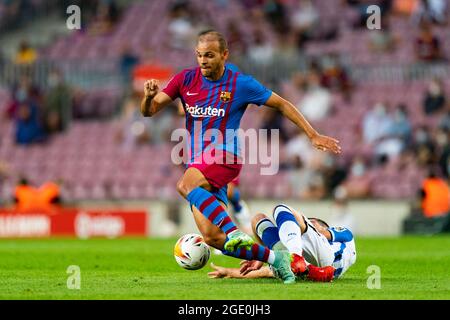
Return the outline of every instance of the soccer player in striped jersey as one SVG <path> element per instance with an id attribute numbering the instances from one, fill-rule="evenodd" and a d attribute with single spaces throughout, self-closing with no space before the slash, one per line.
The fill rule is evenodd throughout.
<path id="1" fill-rule="evenodd" d="M 251 224 L 251 217 L 250 210 L 246 202 L 242 199 L 240 189 L 240 180 L 239 176 L 238 176 L 228 183 L 227 188 L 227 196 L 228 200 L 231 205 L 233 213 L 233 218 L 237 223 L 239 228 L 246 233 L 252 233 Z M 226 67 L 230 70 L 234 72 L 241 72 L 239 68 L 235 65 L 227 62 Z M 178 114 L 181 116 L 186 116 L 182 103 L 178 103 Z M 216 249 L 215 252 L 217 254 L 222 254 L 222 251 Z"/>
<path id="2" fill-rule="evenodd" d="M 321 150 L 340 153 L 339 142 L 332 138 L 319 134 L 302 115 L 295 106 L 263 86 L 252 77 L 232 70 L 225 65 L 229 54 L 226 41 L 220 33 L 209 30 L 199 34 L 196 49 L 198 67 L 184 70 L 173 77 L 161 92 L 155 78 L 144 83 L 144 96 L 141 102 L 141 113 L 145 116 L 152 116 L 176 99 L 180 97 L 186 113 L 186 127 L 190 135 L 191 146 L 187 169 L 177 184 L 177 190 L 190 204 L 196 223 L 206 242 L 211 246 L 222 250 L 227 255 L 238 257 L 249 257 L 272 264 L 280 273 L 285 283 L 291 283 L 296 280 L 289 266 L 289 254 L 285 252 L 274 252 L 258 244 L 247 234 L 238 229 L 226 211 L 227 196 L 226 192 L 227 184 L 239 175 L 242 164 L 238 143 L 238 137 L 236 133 L 248 104 L 265 105 L 277 109 L 307 134 L 313 146 Z M 216 139 L 207 135 L 212 133 L 213 128 L 218 137 L 223 137 L 222 141 L 211 143 Z"/>
<path id="3" fill-rule="evenodd" d="M 356 248 L 352 231 L 343 227 L 331 227 L 323 220 L 316 218 L 308 218 L 285 205 L 277 205 L 273 212 L 274 224 L 265 214 L 257 214 L 252 220 L 252 225 L 257 238 L 269 248 L 281 250 L 287 248 L 292 255 L 291 268 L 299 278 L 304 278 L 315 281 L 327 282 L 340 277 L 356 262 Z M 249 278 L 276 277 L 278 272 L 269 267 L 264 267 L 260 261 L 243 261 L 240 268 L 227 268 L 211 265 L 216 270 L 207 274 L 212 278 L 228 277 L 233 278 Z"/>

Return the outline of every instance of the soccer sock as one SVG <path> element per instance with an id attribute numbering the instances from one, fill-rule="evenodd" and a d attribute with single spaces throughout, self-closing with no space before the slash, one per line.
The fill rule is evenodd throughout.
<path id="1" fill-rule="evenodd" d="M 214 196 L 208 191 L 200 187 L 198 187 L 193 190 L 187 195 L 187 199 L 190 203 L 191 207 L 193 205 L 210 221 L 221 229 L 227 235 L 238 228 L 236 226 L 215 196 Z"/>
<path id="2" fill-rule="evenodd" d="M 278 228 L 274 225 L 272 221 L 266 218 L 259 221 L 256 225 L 256 232 L 259 237 L 262 241 L 269 249 L 274 250 L 287 250 L 282 244 L 278 232 Z"/>
<path id="3" fill-rule="evenodd" d="M 283 245 L 287 248 L 290 253 L 294 253 L 302 256 L 302 244 L 301 231 L 300 227 L 295 218 L 290 208 L 286 206 L 282 205 L 278 205 L 275 209 L 273 215 L 275 220 L 278 227 L 278 231 L 280 239 Z"/>
<path id="4" fill-rule="evenodd" d="M 232 196 L 230 200 L 231 203 L 235 212 L 240 212 L 242 208 L 242 207 L 240 204 L 241 197 L 239 189 L 236 187 L 234 187 Z"/>
<path id="5" fill-rule="evenodd" d="M 252 247 L 248 250 L 244 248 L 239 248 L 234 252 L 227 251 L 222 249 L 223 254 L 230 256 L 247 260 L 256 260 L 269 263 L 269 264 L 273 264 L 275 260 L 275 255 L 273 251 L 266 247 L 256 243 L 251 246 Z"/>

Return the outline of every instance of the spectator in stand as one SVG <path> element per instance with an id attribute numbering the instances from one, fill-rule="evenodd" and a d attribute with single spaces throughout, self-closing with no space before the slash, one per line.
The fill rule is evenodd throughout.
<path id="1" fill-rule="evenodd" d="M 389 131 L 392 126 L 392 121 L 391 117 L 387 113 L 386 106 L 382 103 L 376 103 L 372 109 L 364 115 L 363 121 L 362 128 L 363 139 L 365 143 L 374 146 L 381 139 L 389 135 Z"/>
<path id="2" fill-rule="evenodd" d="M 340 187 L 344 190 L 346 194 L 349 199 L 356 198 L 365 198 L 370 196 L 371 188 L 371 176 L 369 171 L 367 170 L 365 162 L 362 157 L 356 156 L 353 160 L 349 170 L 349 174 L 347 178 Z"/>
<path id="3" fill-rule="evenodd" d="M 400 41 L 399 37 L 393 33 L 390 27 L 390 16 L 386 16 L 381 19 L 381 30 L 372 30 L 369 34 L 369 42 L 368 44 L 370 51 L 377 53 L 382 53 L 380 54 L 389 53 L 395 51 Z"/>
<path id="4" fill-rule="evenodd" d="M 278 60 L 282 64 L 285 60 L 288 65 L 289 69 L 292 65 L 292 61 L 298 58 L 303 53 L 298 50 L 295 37 L 292 33 L 287 33 L 279 36 L 279 40 L 277 45 L 275 48 L 275 52 L 274 54 L 277 58 L 277 62 Z"/>
<path id="5" fill-rule="evenodd" d="M 415 10 L 413 19 L 419 24 L 424 22 L 429 23 L 445 25 L 447 22 L 446 9 L 447 11 L 447 0 L 420 0 Z"/>
<path id="6" fill-rule="evenodd" d="M 267 0 L 264 4 L 264 11 L 265 15 L 269 21 L 272 25 L 275 31 L 280 34 L 290 31 L 289 18 L 286 12 L 286 7 L 283 0 Z"/>
<path id="7" fill-rule="evenodd" d="M 385 121 L 388 125 L 384 134 L 377 139 L 374 148 L 374 153 L 379 161 L 388 160 L 391 158 L 395 158 L 411 143 L 412 126 L 407 114 L 407 108 L 403 105 L 399 105 L 393 110 L 392 114 L 388 114 L 389 119 Z"/>
<path id="8" fill-rule="evenodd" d="M 394 0 L 393 3 L 393 9 L 394 13 L 398 15 L 409 16 L 413 15 L 418 9 L 421 0 Z"/>
<path id="9" fill-rule="evenodd" d="M 20 103 L 24 102 L 30 99 L 31 95 L 32 88 L 31 81 L 29 77 L 23 76 L 20 80 L 19 84 L 11 89 L 11 99 L 7 105 L 4 116 L 8 119 L 14 120 Z"/>
<path id="10" fill-rule="evenodd" d="M 182 49 L 189 48 L 194 40 L 195 42 L 196 30 L 194 24 L 193 18 L 190 13 L 189 8 L 188 2 L 182 1 L 175 3 L 172 7 L 170 11 L 170 21 L 168 26 L 168 30 L 170 35 L 168 43 L 172 48 L 177 49 Z"/>
<path id="11" fill-rule="evenodd" d="M 104 1 L 99 1 L 96 10 L 96 15 L 94 19 L 89 28 L 89 33 L 93 35 L 103 35 L 111 32 L 119 17 L 119 11 L 116 4 L 114 0 L 102 0 Z"/>
<path id="12" fill-rule="evenodd" d="M 262 65 L 268 64 L 273 61 L 275 50 L 272 44 L 265 38 L 264 34 L 261 30 L 257 29 L 254 33 L 254 39 L 253 43 L 249 46 L 248 51 L 248 56 L 250 60 L 257 64 Z"/>
<path id="13" fill-rule="evenodd" d="M 302 131 L 298 131 L 297 135 L 288 141 L 285 147 L 286 149 L 285 154 L 287 158 L 287 162 L 291 163 L 295 163 L 296 157 L 300 158 L 302 163 L 308 168 L 315 167 L 322 169 L 322 168 L 326 163 L 326 159 L 323 153 L 314 149 L 305 133 Z"/>
<path id="14" fill-rule="evenodd" d="M 158 144 L 170 140 L 171 129 L 177 126 L 172 122 L 178 120 L 177 109 L 176 107 L 170 108 L 157 119 L 151 118 L 143 118 L 140 111 L 140 105 L 139 96 L 135 95 L 126 99 L 121 116 L 118 120 L 118 129 L 116 139 L 125 149 L 127 149 L 142 145 L 151 144 Z"/>
<path id="15" fill-rule="evenodd" d="M 119 64 L 122 80 L 122 84 L 126 87 L 131 87 L 132 79 L 132 72 L 134 67 L 139 64 L 139 58 L 131 49 L 129 45 L 125 45 L 122 47 L 121 54 Z"/>
<path id="16" fill-rule="evenodd" d="M 349 77 L 344 67 L 340 64 L 338 56 L 336 53 L 330 53 L 323 58 L 321 68 L 321 84 L 326 88 L 336 91 L 341 92 L 346 99 L 349 100 L 351 99 L 352 85 Z"/>
<path id="17" fill-rule="evenodd" d="M 29 65 L 33 64 L 36 60 L 38 55 L 37 54 L 36 50 L 29 45 L 27 41 L 22 41 L 19 46 L 18 50 L 15 57 L 15 63 L 19 65 Z"/>
<path id="18" fill-rule="evenodd" d="M 247 51 L 247 46 L 244 39 L 243 35 L 236 20 L 230 20 L 232 21 L 228 21 L 227 28 L 227 39 L 228 45 L 233 54 L 237 56 L 245 55 Z"/>
<path id="19" fill-rule="evenodd" d="M 446 215 L 450 212 L 450 191 L 447 182 L 438 175 L 435 169 L 430 169 L 427 178 L 423 181 L 421 189 L 421 205 L 422 211 L 424 216 L 429 218 L 434 217 Z"/>
<path id="20" fill-rule="evenodd" d="M 401 104 L 394 109 L 392 117 L 393 121 L 391 126 L 390 131 L 391 136 L 396 137 L 402 140 L 402 150 L 409 145 L 410 145 L 412 137 L 412 125 L 410 119 L 409 121 L 408 112 L 406 106 Z"/>
<path id="21" fill-rule="evenodd" d="M 6 116 L 10 119 L 15 119 L 19 104 L 25 102 L 30 102 L 35 104 L 39 106 L 42 104 L 42 96 L 39 88 L 32 84 L 31 78 L 25 74 L 23 77 L 22 75 L 18 84 L 14 85 L 11 91 L 12 99 L 6 110 Z"/>
<path id="22" fill-rule="evenodd" d="M 16 209 L 19 211 L 35 211 L 35 210 L 51 212 L 55 207 L 55 206 L 60 204 L 61 202 L 60 188 L 58 184 L 50 181 L 45 183 L 38 188 L 32 186 L 26 178 L 21 178 L 18 184 L 15 189 L 14 194 L 14 200 L 16 204 Z"/>
<path id="23" fill-rule="evenodd" d="M 298 44 L 301 46 L 309 39 L 313 38 L 313 32 L 317 29 L 319 25 L 320 19 L 319 13 L 314 4 L 311 0 L 301 0 L 298 7 L 295 11 L 291 16 L 292 31 L 298 39 Z"/>
<path id="24" fill-rule="evenodd" d="M 331 95 L 328 89 L 321 85 L 320 76 L 321 75 L 317 72 L 314 71 L 309 73 L 307 77 L 305 94 L 301 100 L 297 105 L 297 108 L 304 114 L 306 118 L 312 121 L 322 120 L 328 115 L 331 108 Z"/>
<path id="25" fill-rule="evenodd" d="M 175 128 L 180 127 L 183 120 L 179 113 L 179 103 L 175 102 L 174 103 L 173 107 L 169 107 L 164 114 L 161 114 L 158 119 L 154 118 L 150 119 L 150 136 L 150 140 L 152 144 L 159 144 L 164 143 L 171 140 L 170 138 L 174 127 Z"/>
<path id="26" fill-rule="evenodd" d="M 44 107 L 43 111 L 44 115 L 44 128 L 46 133 L 49 134 L 65 131 L 67 129 L 72 118 L 72 106 L 71 91 L 64 81 L 63 77 L 59 71 L 53 71 L 49 76 L 48 84 L 49 88 L 44 98 Z"/>
<path id="27" fill-rule="evenodd" d="M 273 130 L 279 130 L 280 138 L 283 143 L 287 142 L 289 138 L 289 136 L 285 127 L 283 119 L 284 119 L 283 115 L 279 112 L 275 110 L 271 109 L 267 109 L 262 112 L 262 123 L 260 129 Z M 270 134 L 269 137 L 270 139 Z"/>
<path id="28" fill-rule="evenodd" d="M 326 194 L 325 182 L 320 170 L 315 170 L 314 168 L 305 166 L 303 162 L 299 156 L 295 156 L 292 166 L 289 171 L 289 175 L 290 193 L 296 198 L 312 200 L 317 200 L 323 198 Z"/>
<path id="29" fill-rule="evenodd" d="M 13 120 L 15 117 L 19 104 L 19 102 L 14 93 L 15 92 L 11 92 L 9 101 L 6 104 L 6 108 L 3 112 L 2 117 L 2 119 L 9 120 Z"/>
<path id="30" fill-rule="evenodd" d="M 116 140 L 126 149 L 128 149 L 138 145 L 146 144 L 150 143 L 149 119 L 143 118 L 140 113 L 139 104 L 139 100 L 135 97 L 128 97 L 125 101 L 119 121 L 119 128 L 117 132 Z"/>
<path id="31" fill-rule="evenodd" d="M 326 156 L 323 162 L 322 171 L 325 179 L 325 183 L 327 190 L 327 196 L 334 196 L 335 193 L 340 184 L 346 179 L 348 173 L 345 165 L 337 163 L 336 158 L 330 155 L 326 155 Z"/>
<path id="32" fill-rule="evenodd" d="M 443 58 L 440 40 L 432 33 L 431 25 L 427 23 L 422 23 L 421 25 L 420 32 L 415 41 L 415 51 L 417 60 L 425 62 L 434 62 L 442 60 Z"/>
<path id="33" fill-rule="evenodd" d="M 303 131 L 299 131 L 297 135 L 286 143 L 284 154 L 285 158 L 282 166 L 288 168 L 290 171 L 289 175 L 291 190 L 295 196 L 304 199 L 320 199 L 327 195 L 327 189 L 324 172 L 330 164 L 328 162 L 328 156 L 314 149 L 310 143 L 306 135 Z"/>
<path id="34" fill-rule="evenodd" d="M 423 167 L 427 167 L 433 165 L 437 163 L 437 147 L 431 136 L 430 129 L 426 126 L 422 126 L 417 128 L 414 134 L 413 149 L 414 150 L 418 165 Z"/>
<path id="35" fill-rule="evenodd" d="M 31 101 L 26 101 L 19 104 L 17 112 L 15 121 L 16 127 L 16 131 L 15 135 L 17 144 L 26 145 L 45 141 L 45 136 L 40 121 L 38 106 Z"/>
<path id="36" fill-rule="evenodd" d="M 430 115 L 438 112 L 443 110 L 446 106 L 446 98 L 441 81 L 437 79 L 433 79 L 430 83 L 425 93 L 423 103 L 423 110 L 426 115 Z"/>

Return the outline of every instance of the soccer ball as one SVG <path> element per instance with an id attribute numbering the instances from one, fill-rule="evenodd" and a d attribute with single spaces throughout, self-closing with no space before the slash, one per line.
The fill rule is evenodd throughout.
<path id="1" fill-rule="evenodd" d="M 187 234 L 178 239 L 175 245 L 174 250 L 174 256 L 176 261 L 179 265 L 185 269 L 190 270 L 196 270 L 202 268 L 206 264 L 210 257 L 210 250 L 209 246 L 205 243 L 203 237 L 197 234 L 191 233 L 192 234 Z"/>

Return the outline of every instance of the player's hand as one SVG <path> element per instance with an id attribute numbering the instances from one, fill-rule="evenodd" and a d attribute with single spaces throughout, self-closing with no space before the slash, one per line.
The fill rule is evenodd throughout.
<path id="1" fill-rule="evenodd" d="M 208 275 L 209 278 L 223 278 L 228 276 L 228 273 L 226 268 L 219 266 L 217 266 L 212 263 L 209 265 L 216 271 L 209 272 Z"/>
<path id="2" fill-rule="evenodd" d="M 317 134 L 311 138 L 311 142 L 315 148 L 316 148 L 323 151 L 330 151 L 336 154 L 342 153 L 341 152 L 341 148 L 339 144 L 339 141 L 333 138 L 323 135 Z"/>
<path id="3" fill-rule="evenodd" d="M 245 260 L 240 262 L 241 267 L 240 268 L 240 273 L 243 275 L 245 275 L 251 272 L 252 271 L 258 270 L 263 266 L 263 262 L 255 260 L 249 261 L 248 261 Z"/>
<path id="4" fill-rule="evenodd" d="M 152 80 L 147 80 L 144 84 L 144 93 L 146 97 L 152 98 L 157 94 L 159 90 L 158 81 L 155 79 L 150 79 Z"/>

